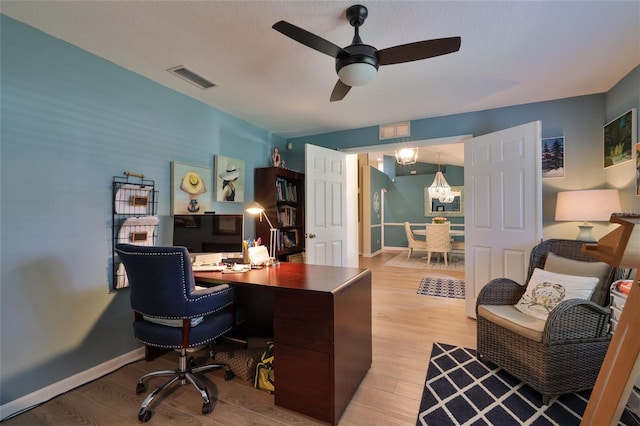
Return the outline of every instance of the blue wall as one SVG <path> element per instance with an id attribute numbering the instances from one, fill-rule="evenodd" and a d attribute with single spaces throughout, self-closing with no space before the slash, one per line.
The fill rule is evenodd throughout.
<path id="1" fill-rule="evenodd" d="M 1 362 L 0 405 L 131 351 L 139 346 L 132 337 L 128 290 L 109 294 L 111 245 L 111 178 L 126 171 L 138 172 L 155 181 L 159 192 L 160 244 L 171 244 L 170 195 L 170 162 L 175 161 L 213 168 L 214 155 L 219 154 L 245 160 L 245 203 L 216 203 L 211 190 L 207 193 L 216 212 L 240 213 L 253 196 L 253 168 L 268 165 L 273 145 L 283 145 L 284 141 L 267 131 L 187 97 L 5 16 L 0 15 L 2 73 L 1 78 L 1 211 L 0 226 L 1 274 Z M 253 234 L 253 219 L 246 219 L 247 235 Z"/>
<path id="2" fill-rule="evenodd" d="M 213 155 L 218 154 L 246 160 L 246 202 L 253 198 L 252 169 L 268 165 L 273 146 L 278 146 L 289 168 L 304 170 L 304 142 L 331 148 L 345 148 L 379 144 L 377 126 L 287 140 L 159 85 L 147 79 L 0 14 L 1 90 L 0 200 L 2 205 L 0 220 L 0 324 L 0 404 L 4 404 L 139 347 L 131 335 L 131 315 L 127 291 L 108 293 L 111 246 L 111 178 L 126 171 L 139 172 L 156 181 L 159 191 L 160 243 L 169 243 L 170 161 L 213 167 Z M 412 137 L 417 140 L 464 134 L 478 135 L 535 120 L 543 120 L 543 137 L 566 136 L 566 178 L 544 180 L 544 222 L 551 229 L 557 190 L 611 186 L 613 170 L 603 171 L 601 163 L 602 124 L 630 108 L 639 108 L 640 68 L 635 68 L 608 93 L 412 121 Z M 623 187 L 623 210 L 638 210 L 640 201 L 630 183 Z M 217 212 L 242 212 L 242 204 L 211 202 Z M 253 233 L 252 221 L 247 221 L 247 232 Z M 293 150 L 286 150 L 287 142 L 293 142 Z M 614 169 L 626 172 L 627 164 Z"/>
<path id="3" fill-rule="evenodd" d="M 543 238 L 575 238 L 577 226 L 574 222 L 556 223 L 554 219 L 557 192 L 567 190 L 603 188 L 619 188 L 623 211 L 640 211 L 640 197 L 636 197 L 635 172 L 635 165 L 631 162 L 603 170 L 602 148 L 603 124 L 631 108 L 638 108 L 640 104 L 640 65 L 627 75 L 607 93 L 596 94 L 440 117 L 411 120 L 411 140 L 421 140 L 470 134 L 481 135 L 537 120 L 542 121 L 542 138 L 565 136 L 565 177 L 543 179 Z M 295 149 L 289 152 L 288 164 L 298 167 L 303 158 L 299 151 L 305 143 L 336 149 L 342 149 L 390 143 L 379 139 L 378 126 L 368 127 L 289 139 Z M 607 232 L 607 224 L 595 224 L 594 235 L 598 238 Z M 398 221 L 402 220 L 401 214 L 389 214 L 385 212 L 385 222 L 391 217 Z M 385 244 L 392 245 L 393 238 L 385 239 Z M 403 138 L 402 143 L 410 142 Z"/>
<path id="4" fill-rule="evenodd" d="M 370 179 L 370 199 L 372 202 L 370 207 L 371 226 L 371 243 L 370 252 L 375 253 L 382 249 L 382 214 L 384 207 L 382 190 L 390 188 L 390 180 L 388 176 L 375 168 L 371 168 Z M 375 193 L 377 193 L 379 198 L 379 209 L 376 213 L 373 203 Z"/>
<path id="5" fill-rule="evenodd" d="M 425 204 L 424 189 L 432 184 L 435 177 L 435 172 L 421 174 L 397 176 L 388 185 L 385 200 L 384 209 L 385 220 L 384 237 L 385 247 L 407 247 L 408 243 L 402 223 L 409 222 L 413 225 L 429 223 L 432 216 L 425 214 Z M 448 183 L 452 186 L 464 186 L 464 167 L 448 165 L 446 169 L 442 169 Z M 417 169 L 437 171 L 437 165 L 424 164 L 418 166 Z M 464 217 L 449 217 L 448 220 L 452 223 L 464 223 Z M 414 225 L 412 228 L 417 229 Z"/>

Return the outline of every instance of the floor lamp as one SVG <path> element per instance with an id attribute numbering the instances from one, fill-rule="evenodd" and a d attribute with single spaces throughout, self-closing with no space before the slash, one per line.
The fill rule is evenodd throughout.
<path id="1" fill-rule="evenodd" d="M 262 216 L 266 220 L 270 228 L 269 254 L 271 263 L 275 263 L 276 257 L 276 245 L 277 235 L 278 229 L 273 226 L 268 217 L 265 213 L 264 208 L 262 205 L 255 201 L 254 201 L 247 206 L 246 210 L 249 214 L 256 215 L 260 215 L 260 220 L 262 220 Z"/>

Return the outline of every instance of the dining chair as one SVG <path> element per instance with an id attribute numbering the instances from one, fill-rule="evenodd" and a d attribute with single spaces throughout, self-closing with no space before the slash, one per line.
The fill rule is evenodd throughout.
<path id="1" fill-rule="evenodd" d="M 448 255 L 452 249 L 450 233 L 450 222 L 446 222 L 442 224 L 433 224 L 435 223 L 426 224 L 426 238 L 427 260 L 427 265 L 431 264 L 430 263 L 432 253 L 442 253 L 443 255 L 445 266 L 448 266 Z"/>
<path id="2" fill-rule="evenodd" d="M 410 227 L 409 222 L 404 222 L 404 226 L 408 243 L 409 250 L 407 258 L 408 260 L 411 256 L 414 248 L 420 250 L 424 251 L 426 248 L 425 240 L 417 239 L 416 238 Z"/>

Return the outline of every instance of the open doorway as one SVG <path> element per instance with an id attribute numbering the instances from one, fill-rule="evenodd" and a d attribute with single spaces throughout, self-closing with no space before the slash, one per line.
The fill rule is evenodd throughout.
<path id="1" fill-rule="evenodd" d="M 388 169 L 393 166 L 395 160 L 389 162 L 389 158 L 395 159 L 395 151 L 402 148 L 418 148 L 417 164 L 450 165 L 464 167 L 464 141 L 471 138 L 471 135 L 463 135 L 450 137 L 413 141 L 398 141 L 394 143 L 357 147 L 342 150 L 344 153 L 358 155 L 358 177 L 356 186 L 349 189 L 349 193 L 358 193 L 358 226 L 359 254 L 365 256 L 375 255 L 379 250 L 385 247 L 385 224 L 384 217 L 372 218 L 370 214 L 376 214 L 374 205 L 384 206 L 385 191 L 372 192 L 368 171 L 368 167 L 376 168 L 389 176 L 391 180 L 395 179 L 395 170 L 384 170 L 385 156 Z M 401 226 L 395 223 L 389 226 Z M 384 215 L 382 208 L 379 214 Z"/>

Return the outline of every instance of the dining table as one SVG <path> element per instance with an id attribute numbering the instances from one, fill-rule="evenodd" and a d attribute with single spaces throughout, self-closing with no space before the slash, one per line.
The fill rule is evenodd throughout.
<path id="1" fill-rule="evenodd" d="M 450 229 L 449 234 L 452 236 L 464 236 L 464 230 L 454 229 Z M 423 229 L 412 230 L 412 232 L 416 235 L 426 236 L 426 227 Z"/>

